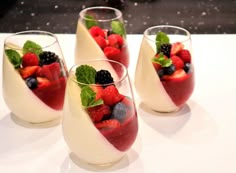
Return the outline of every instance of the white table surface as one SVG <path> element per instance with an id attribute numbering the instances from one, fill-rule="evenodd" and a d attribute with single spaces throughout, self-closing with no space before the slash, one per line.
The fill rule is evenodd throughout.
<path id="1" fill-rule="evenodd" d="M 117 164 L 109 168 L 96 168 L 80 163 L 75 164 L 72 160 L 73 156 L 70 153 L 63 139 L 60 125 L 49 128 L 28 128 L 15 123 L 11 118 L 9 109 L 6 106 L 2 97 L 0 99 L 0 173 L 76 173 L 101 172 L 124 173 L 236 173 L 236 76 L 236 55 L 235 51 L 236 35 L 192 35 L 193 47 L 193 51 L 196 73 L 196 80 L 195 90 L 191 98 L 180 112 L 173 114 L 159 114 L 150 110 L 141 102 L 134 90 L 139 119 L 139 132 L 136 142 L 123 160 Z M 72 67 L 74 52 L 75 35 L 69 35 L 57 34 L 61 45 L 68 68 Z M 128 40 L 131 58 L 130 56 L 131 63 L 129 68 L 132 84 L 140 44 L 142 39 L 141 35 L 128 35 Z M 0 54 L 2 55 L 4 37 L 8 34 L 0 34 Z M 2 71 L 0 71 L 0 84 L 2 84 Z M 2 56 L 0 56 L 0 64 L 2 67 Z M 0 86 L 0 94 L 3 90 Z"/>

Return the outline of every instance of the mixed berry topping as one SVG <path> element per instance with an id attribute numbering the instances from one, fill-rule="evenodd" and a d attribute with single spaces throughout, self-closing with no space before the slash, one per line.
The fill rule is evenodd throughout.
<path id="1" fill-rule="evenodd" d="M 59 58 L 58 57 L 55 53 L 48 51 L 43 51 L 43 52 L 39 54 L 40 64 L 41 66 L 50 64 L 58 61 Z"/>

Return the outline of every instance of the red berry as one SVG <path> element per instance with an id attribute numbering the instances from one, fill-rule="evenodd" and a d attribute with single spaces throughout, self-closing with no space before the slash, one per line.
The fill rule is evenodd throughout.
<path id="1" fill-rule="evenodd" d="M 92 90 L 96 93 L 96 96 L 95 100 L 98 100 L 102 98 L 103 87 L 101 86 L 95 85 L 97 86 L 91 86 Z"/>
<path id="2" fill-rule="evenodd" d="M 25 54 L 24 54 L 22 58 L 22 65 L 23 67 L 32 66 L 37 66 L 39 63 L 39 59 L 37 55 L 33 53 L 29 52 Z"/>
<path id="3" fill-rule="evenodd" d="M 107 58 L 115 60 L 116 58 L 120 53 L 121 52 L 120 49 L 118 49 L 114 47 L 108 46 L 109 47 L 105 47 L 104 51 L 104 55 L 105 54 Z"/>
<path id="4" fill-rule="evenodd" d="M 172 63 L 176 66 L 175 67 L 176 70 L 181 69 L 184 67 L 184 63 L 181 58 L 175 55 L 173 56 L 171 56 Z"/>
<path id="5" fill-rule="evenodd" d="M 165 80 L 170 80 L 168 81 L 173 80 L 171 81 L 175 80 L 178 81 L 182 81 L 186 79 L 187 77 L 186 72 L 182 69 L 178 69 L 180 70 L 176 70 L 172 75 L 164 75 L 163 78 Z"/>
<path id="6" fill-rule="evenodd" d="M 26 66 L 28 67 L 21 68 L 19 71 L 19 72 L 23 79 L 25 79 L 31 76 L 35 75 L 36 71 L 37 71 L 39 66 Z"/>
<path id="7" fill-rule="evenodd" d="M 44 76 L 43 72 L 42 67 L 38 66 L 38 68 L 36 72 L 36 76 L 39 77 L 43 77 Z"/>
<path id="8" fill-rule="evenodd" d="M 87 109 L 87 111 L 93 122 L 97 122 L 101 121 L 104 117 L 110 115 L 111 113 L 110 107 L 106 105 L 102 104 L 104 105 L 101 105 L 93 107 Z"/>
<path id="9" fill-rule="evenodd" d="M 104 90 L 103 88 L 102 97 L 102 98 L 104 102 L 104 104 L 109 105 L 107 106 L 111 106 L 117 103 L 123 99 L 125 97 L 119 93 L 117 89 L 114 85 L 109 85 L 111 86 L 107 86 Z"/>
<path id="10" fill-rule="evenodd" d="M 182 50 L 178 53 L 178 55 L 184 62 L 185 63 L 191 63 L 191 55 L 189 51 L 190 50 L 184 49 Z"/>
<path id="11" fill-rule="evenodd" d="M 124 42 L 122 37 L 118 34 L 112 34 L 108 36 L 108 42 L 110 46 L 114 47 L 119 49 L 123 44 Z"/>
<path id="12" fill-rule="evenodd" d="M 106 42 L 105 38 L 99 35 L 99 36 L 94 37 L 94 39 L 101 48 L 103 49 L 107 46 L 107 42 Z"/>
<path id="13" fill-rule="evenodd" d="M 174 55 L 175 55 L 179 52 L 184 48 L 184 45 L 180 42 L 175 42 L 177 43 L 173 43 L 171 47 L 171 56 Z"/>
<path id="14" fill-rule="evenodd" d="M 61 73 L 60 68 L 60 64 L 57 62 L 53 62 L 55 63 L 52 63 L 48 65 L 43 65 L 42 67 L 42 71 L 43 75 L 51 81 L 59 79 Z"/>
<path id="15" fill-rule="evenodd" d="M 105 38 L 105 34 L 103 30 L 99 27 L 98 26 L 94 26 L 90 28 L 89 31 L 89 32 L 92 36 L 93 37 L 101 36 L 101 37 Z"/>
<path id="16" fill-rule="evenodd" d="M 119 128 L 121 126 L 119 121 L 115 119 L 108 119 L 110 120 L 105 120 L 101 122 L 95 124 L 95 126 L 99 129 L 112 129 Z"/>
<path id="17" fill-rule="evenodd" d="M 38 77 L 36 78 L 38 82 L 38 87 L 46 87 L 50 85 L 50 82 L 47 78 L 43 77 Z"/>

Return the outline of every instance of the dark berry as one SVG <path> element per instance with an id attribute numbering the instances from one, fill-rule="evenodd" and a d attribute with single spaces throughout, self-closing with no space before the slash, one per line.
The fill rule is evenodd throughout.
<path id="1" fill-rule="evenodd" d="M 189 73 L 191 68 L 191 64 L 189 63 L 185 63 L 184 66 L 184 68 L 183 68 L 186 73 Z"/>
<path id="2" fill-rule="evenodd" d="M 159 69 L 157 73 L 160 79 L 161 78 L 164 76 L 164 71 L 165 70 L 161 69 L 160 70 Z"/>
<path id="3" fill-rule="evenodd" d="M 173 74 L 174 73 L 176 68 L 175 67 L 172 63 L 170 66 L 162 68 L 164 69 L 164 74 L 169 75 Z"/>
<path id="4" fill-rule="evenodd" d="M 49 51 L 45 51 L 39 54 L 40 61 L 40 64 L 41 66 L 46 65 L 59 61 L 59 60 L 58 56 L 54 53 Z"/>
<path id="5" fill-rule="evenodd" d="M 95 82 L 101 84 L 108 84 L 113 83 L 113 79 L 109 71 L 105 70 L 99 70 L 101 71 L 97 71 L 95 78 Z"/>
<path id="6" fill-rule="evenodd" d="M 161 52 L 169 58 L 170 56 L 171 48 L 171 44 L 162 44 L 160 48 L 160 52 Z"/>
<path id="7" fill-rule="evenodd" d="M 114 107 L 112 111 L 111 119 L 116 119 L 120 122 L 123 122 L 125 120 L 126 116 L 126 114 L 127 110 L 126 105 L 122 104 L 124 103 L 118 102 L 120 103 L 117 103 Z"/>
<path id="8" fill-rule="evenodd" d="M 29 77 L 27 78 L 26 78 L 25 82 L 30 89 L 34 89 L 37 88 L 38 84 L 37 80 L 35 79 L 37 78 Z"/>

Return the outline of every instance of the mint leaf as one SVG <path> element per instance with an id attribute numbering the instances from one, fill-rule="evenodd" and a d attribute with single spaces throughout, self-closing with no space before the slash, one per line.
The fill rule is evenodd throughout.
<path id="1" fill-rule="evenodd" d="M 86 108 L 97 106 L 103 104 L 103 100 L 102 99 L 96 100 L 95 101 L 96 95 L 96 93 L 88 86 L 84 86 L 81 91 L 81 94 L 80 94 L 82 105 Z"/>
<path id="2" fill-rule="evenodd" d="M 152 58 L 152 62 L 160 64 L 162 67 L 168 67 L 172 64 L 172 60 L 168 58 L 165 58 L 164 54 L 162 52 L 157 56 L 159 57 L 156 57 Z"/>
<path id="3" fill-rule="evenodd" d="M 96 71 L 93 67 L 86 65 L 82 65 L 76 68 L 76 78 L 78 82 L 86 84 L 95 84 L 95 81 Z"/>
<path id="4" fill-rule="evenodd" d="M 123 37 L 127 36 L 126 35 L 125 28 L 123 23 L 119 21 L 112 21 L 111 24 L 112 32 L 113 32 L 122 36 Z"/>
<path id="5" fill-rule="evenodd" d="M 35 53 L 37 55 L 39 55 L 42 51 L 42 50 L 41 46 L 34 42 L 29 40 L 27 40 L 24 45 L 23 48 L 23 54 L 30 52 Z"/>
<path id="6" fill-rule="evenodd" d="M 158 54 L 160 52 L 160 48 L 162 44 L 168 44 L 170 41 L 168 35 L 163 32 L 158 32 L 156 35 L 156 50 Z"/>
<path id="7" fill-rule="evenodd" d="M 14 66 L 15 68 L 19 68 L 22 62 L 22 59 L 19 53 L 16 51 L 12 49 L 9 49 L 5 50 L 5 52 L 9 60 Z"/>
<path id="8" fill-rule="evenodd" d="M 89 29 L 93 26 L 97 26 L 98 24 L 96 20 L 93 16 L 87 14 L 86 16 L 85 14 L 85 24 L 88 29 Z"/>

